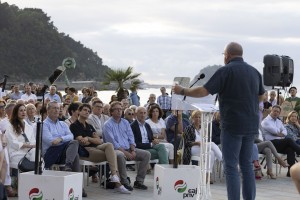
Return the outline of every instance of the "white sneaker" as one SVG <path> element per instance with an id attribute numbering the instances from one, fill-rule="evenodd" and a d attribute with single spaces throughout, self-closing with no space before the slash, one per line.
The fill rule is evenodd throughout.
<path id="1" fill-rule="evenodd" d="M 128 190 L 122 185 L 120 187 L 116 188 L 115 187 L 115 191 L 123 194 L 130 194 L 132 193 Z"/>
<path id="2" fill-rule="evenodd" d="M 115 175 L 112 176 L 110 182 L 119 183 L 120 181 L 119 177 L 115 174 Z"/>

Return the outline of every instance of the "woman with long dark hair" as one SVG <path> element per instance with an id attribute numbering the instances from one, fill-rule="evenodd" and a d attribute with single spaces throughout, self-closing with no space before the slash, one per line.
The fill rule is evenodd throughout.
<path id="1" fill-rule="evenodd" d="M 30 149 L 31 149 L 28 154 L 28 159 L 32 161 L 34 161 L 35 157 L 35 143 L 36 143 L 34 130 L 32 126 L 30 126 L 26 121 L 25 123 L 26 113 L 26 108 L 24 104 L 17 104 L 14 108 L 10 119 L 10 123 L 6 129 L 6 133 L 8 141 L 8 147 L 10 162 L 12 168 L 18 169 L 18 164 L 19 162 L 24 156 L 28 151 Z"/>

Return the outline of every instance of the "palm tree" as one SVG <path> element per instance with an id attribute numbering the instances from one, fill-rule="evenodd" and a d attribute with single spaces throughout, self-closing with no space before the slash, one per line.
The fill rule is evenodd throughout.
<path id="1" fill-rule="evenodd" d="M 133 73 L 133 67 L 131 67 L 129 66 L 126 70 L 122 69 L 108 69 L 106 72 L 105 76 L 105 80 L 103 83 L 104 85 L 108 85 L 113 81 L 117 82 L 118 85 L 117 86 L 116 91 L 119 91 L 121 88 L 123 91 L 124 87 L 124 84 L 127 80 L 128 81 L 135 79 L 141 75 L 141 73 Z M 134 83 L 136 83 L 135 81 Z M 136 87 L 136 84 L 135 85 Z"/>
<path id="2" fill-rule="evenodd" d="M 139 85 L 141 82 L 137 79 L 135 79 L 141 75 L 140 73 L 133 73 L 133 67 L 131 67 L 129 66 L 126 70 L 122 69 L 108 69 L 105 74 L 105 80 L 103 83 L 104 85 L 108 85 L 113 81 L 117 82 L 117 86 L 116 90 L 118 99 L 120 101 L 127 96 L 126 94 L 130 95 L 129 94 L 128 90 L 124 88 L 124 86 L 125 82 L 129 82 L 131 79 L 131 86 L 132 86 L 137 89 L 139 86 Z"/>

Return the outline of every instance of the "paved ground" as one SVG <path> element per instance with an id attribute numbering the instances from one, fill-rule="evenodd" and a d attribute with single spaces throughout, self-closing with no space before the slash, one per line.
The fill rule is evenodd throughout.
<path id="1" fill-rule="evenodd" d="M 293 200 L 300 199 L 300 196 L 297 192 L 294 185 L 290 178 L 286 177 L 286 169 L 283 169 L 281 173 L 275 181 L 266 177 L 259 181 L 256 181 L 257 185 L 257 200 Z M 146 176 L 145 185 L 149 186 L 147 191 L 135 190 L 129 195 L 115 193 L 113 190 L 109 189 L 100 188 L 99 184 L 91 183 L 90 181 L 90 185 L 86 187 L 86 192 L 88 193 L 88 197 L 82 199 L 87 200 L 133 200 L 150 200 L 154 199 L 153 196 L 153 173 Z M 226 189 L 224 179 L 221 181 L 217 177 L 214 183 L 211 187 L 212 199 L 215 200 L 226 200 Z M 127 172 L 133 181 L 136 173 L 135 172 Z M 11 200 L 15 200 L 19 199 L 24 200 L 27 198 L 10 198 Z"/>

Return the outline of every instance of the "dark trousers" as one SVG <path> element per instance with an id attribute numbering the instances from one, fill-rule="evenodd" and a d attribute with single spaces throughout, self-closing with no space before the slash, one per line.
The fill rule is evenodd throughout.
<path id="1" fill-rule="evenodd" d="M 295 165 L 296 157 L 295 159 L 295 154 L 296 152 L 299 156 L 300 154 L 300 145 L 298 145 L 295 141 L 290 138 L 286 138 L 282 139 L 278 139 L 272 140 L 271 141 L 275 147 L 278 153 L 287 154 L 287 162 L 290 166 L 291 167 L 294 163 Z"/>

